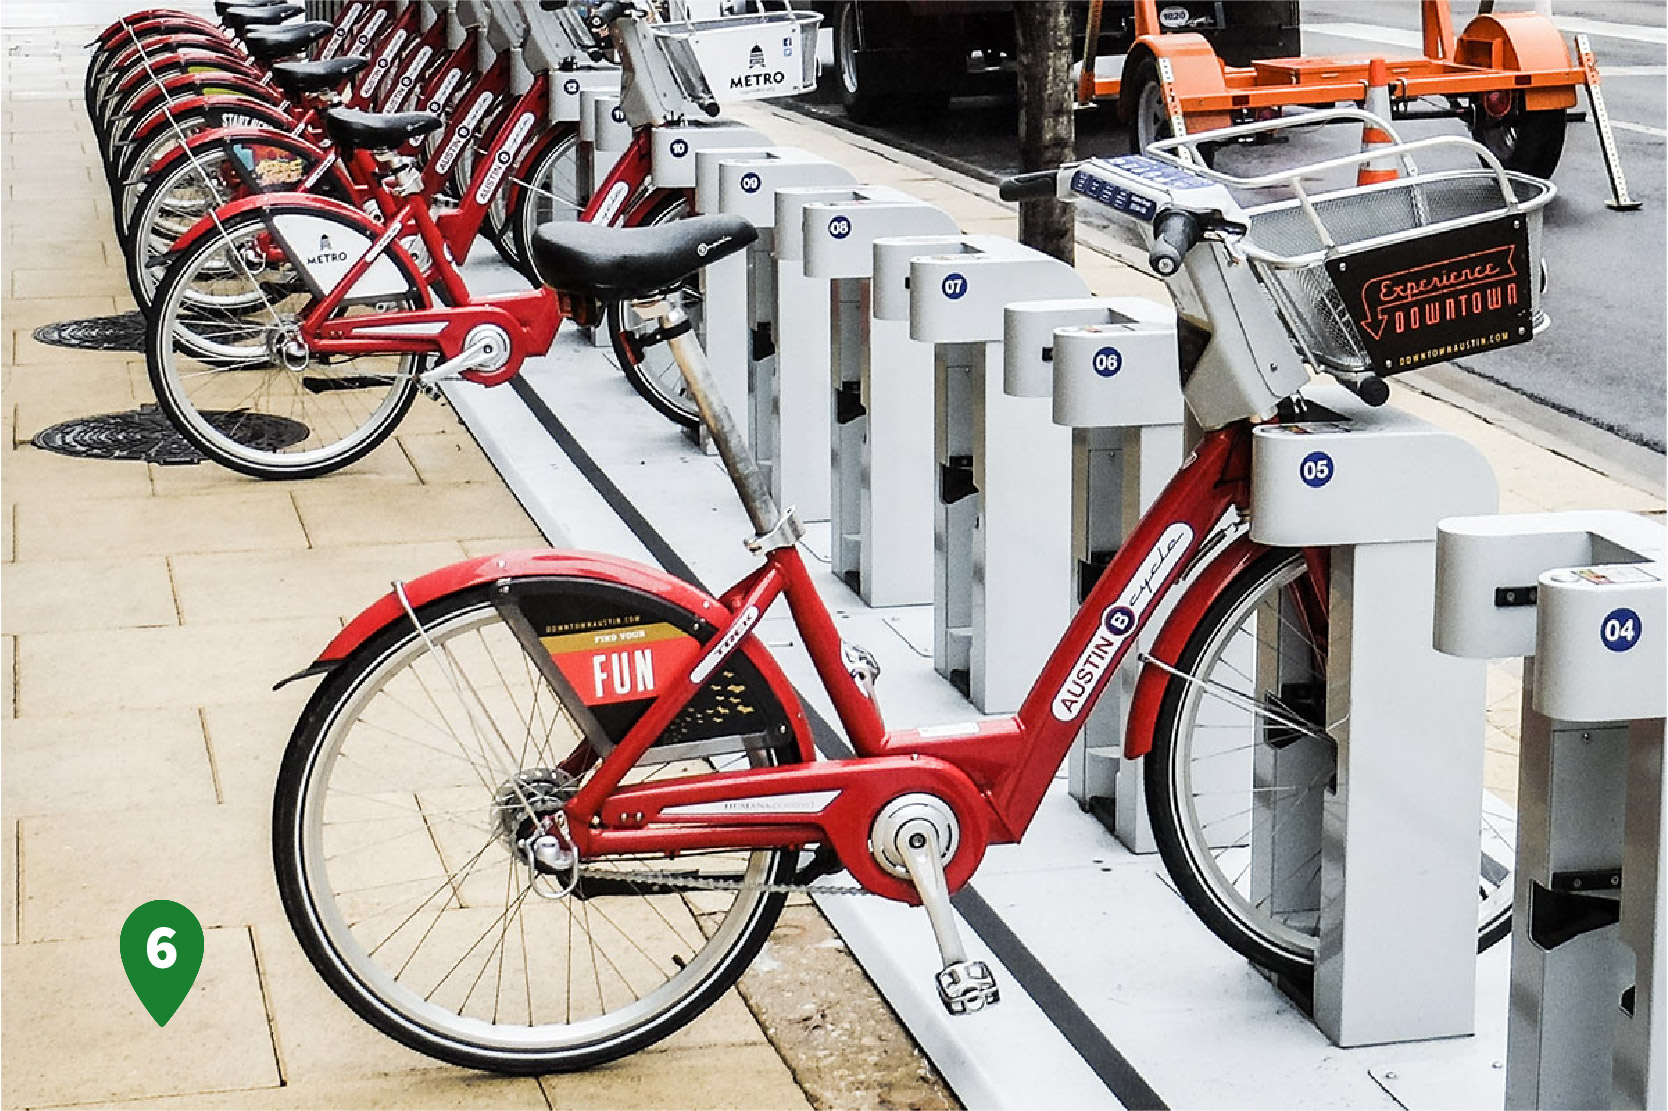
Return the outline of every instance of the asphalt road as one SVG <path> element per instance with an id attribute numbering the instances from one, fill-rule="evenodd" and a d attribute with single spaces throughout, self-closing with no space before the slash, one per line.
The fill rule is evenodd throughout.
<path id="1" fill-rule="evenodd" d="M 1629 191 L 1644 207 L 1621 213 L 1605 207 L 1609 189 L 1592 121 L 1570 122 L 1561 163 L 1553 177 L 1560 193 L 1544 213 L 1545 253 L 1551 278 L 1544 301 L 1554 326 L 1529 343 L 1457 361 L 1463 370 L 1661 454 L 1665 448 L 1665 384 L 1668 380 L 1668 288 L 1664 288 L 1668 259 L 1668 189 L 1668 100 L 1668 36 L 1663 5 L 1653 0 L 1553 0 L 1553 16 L 1567 34 L 1588 33 L 1603 75 L 1605 95 Z M 1019 170 L 1014 104 L 999 97 L 962 97 L 939 118 L 864 128 L 846 122 L 834 93 L 832 68 L 825 68 L 820 94 L 791 104 L 801 110 L 987 179 Z M 1350 56 L 1418 54 L 1419 5 L 1409 2 L 1304 0 L 1304 52 Z M 1351 148 L 1352 140 L 1307 133 L 1284 144 L 1232 148 L 1218 165 L 1232 172 L 1288 166 Z M 1078 115 L 1079 156 L 1124 153 L 1128 136 L 1109 107 Z M 1399 124 L 1404 135 L 1464 134 L 1459 120 Z M 1467 3 L 1455 3 L 1456 23 L 1463 24 Z"/>

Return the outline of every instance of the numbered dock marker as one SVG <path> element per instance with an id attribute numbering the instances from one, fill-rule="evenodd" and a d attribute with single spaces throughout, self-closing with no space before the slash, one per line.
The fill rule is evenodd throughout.
<path id="1" fill-rule="evenodd" d="M 1335 469 L 1334 461 L 1327 453 L 1318 451 L 1307 455 L 1300 461 L 1300 478 L 1309 487 L 1318 489 L 1326 485 L 1332 479 Z"/>
<path id="2" fill-rule="evenodd" d="M 949 299 L 954 300 L 961 298 L 967 292 L 968 286 L 967 279 L 959 273 L 951 273 L 942 280 L 941 289 L 944 296 Z"/>
<path id="3" fill-rule="evenodd" d="M 850 235 L 852 228 L 851 221 L 843 215 L 834 217 L 829 223 L 828 228 L 829 235 L 836 240 L 842 240 Z"/>
<path id="4" fill-rule="evenodd" d="M 669 151 L 673 158 L 682 158 L 686 156 L 689 150 L 689 145 L 686 140 L 679 138 L 673 140 L 669 146 Z"/>
<path id="5" fill-rule="evenodd" d="M 740 178 L 740 185 L 743 191 L 750 194 L 757 192 L 761 186 L 761 179 L 757 173 L 751 172 L 747 172 Z"/>
<path id="6" fill-rule="evenodd" d="M 165 1026 L 179 1008 L 197 977 L 204 955 L 204 934 L 198 919 L 187 907 L 169 900 L 153 900 L 138 907 L 127 918 L 120 933 L 120 957 L 130 983 L 146 1010 L 159 1026 Z"/>
<path id="7" fill-rule="evenodd" d="M 1122 360 L 1120 352 L 1115 347 L 1107 346 L 1098 350 L 1092 360 L 1092 366 L 1097 375 L 1107 378 L 1114 376 L 1121 370 Z"/>
<path id="8" fill-rule="evenodd" d="M 1615 652 L 1624 652 L 1634 647 L 1638 642 L 1642 629 L 1640 619 L 1636 612 L 1628 608 L 1618 608 L 1606 615 L 1601 625 L 1601 639 L 1606 648 Z"/>

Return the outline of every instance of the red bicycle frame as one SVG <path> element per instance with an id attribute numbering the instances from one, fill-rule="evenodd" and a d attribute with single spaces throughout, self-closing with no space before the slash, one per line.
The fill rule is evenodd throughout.
<path id="1" fill-rule="evenodd" d="M 719 629 L 687 672 L 662 689 L 628 733 L 596 767 L 567 807 L 569 829 L 582 856 L 831 845 L 853 876 L 868 890 L 906 903 L 919 901 L 912 885 L 880 869 L 866 844 L 874 816 L 886 802 L 915 790 L 939 796 L 956 811 L 962 839 L 945 872 L 952 891 L 971 877 L 989 843 L 1017 842 L 1031 822 L 1056 772 L 1099 694 L 1163 599 L 1202 552 L 1230 510 L 1249 506 L 1250 424 L 1241 421 L 1208 434 L 1126 541 L 1077 612 L 1016 715 L 944 727 L 887 732 L 879 711 L 845 669 L 838 632 L 794 546 L 771 549 L 760 567 L 700 611 Z M 857 754 L 853 758 L 701 775 L 624 787 L 624 777 L 717 668 L 735 652 L 757 653 L 752 629 L 776 599 L 785 598 L 813 665 Z M 1214 555 L 1176 607 L 1165 628 L 1189 631 L 1229 579 L 1265 549 L 1242 537 Z M 406 584 L 412 606 L 518 572 L 474 561 Z M 407 618 L 401 601 L 391 594 L 361 615 L 322 653 L 317 668 L 342 660 L 377 629 Z M 775 691 L 792 718 L 798 713 L 797 696 L 784 684 Z M 1162 682 L 1137 697 L 1155 702 Z M 1144 735 L 1131 741 L 1132 756 L 1148 744 Z"/>

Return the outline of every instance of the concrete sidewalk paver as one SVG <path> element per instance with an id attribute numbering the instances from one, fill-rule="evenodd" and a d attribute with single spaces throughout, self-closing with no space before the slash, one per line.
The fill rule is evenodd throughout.
<path id="1" fill-rule="evenodd" d="M 128 986 L 113 936 L 12 946 L 5 955 L 7 1010 L 0 1059 L 4 1066 L 0 1092 L 7 1107 L 45 1107 L 121 1099 L 138 1090 L 151 1094 L 179 1094 L 276 1087 L 281 1079 L 268 1025 L 261 984 L 247 927 L 205 928 L 203 965 L 186 1001 L 166 1027 L 157 1027 Z M 32 1008 L 28 1022 L 13 1021 L 14 999 L 52 999 L 52 1007 Z M 91 877 L 98 869 L 80 869 Z"/>
<path id="2" fill-rule="evenodd" d="M 349 471 L 303 484 L 264 484 L 218 468 L 70 458 L 33 448 L 30 438 L 55 423 L 152 403 L 142 354 L 50 347 L 32 338 L 40 325 L 132 310 L 94 144 L 77 95 L 90 26 L 19 30 L 0 28 L 4 151 L 0 345 L 3 595 L 4 777 L 0 795 L 0 988 L 5 1106 L 368 1107 L 806 1107 L 805 1096 L 737 993 L 660 1046 L 593 1073 L 541 1082 L 452 1069 L 390 1041 L 347 1010 L 312 969 L 286 923 L 272 878 L 270 808 L 278 761 L 314 682 L 272 690 L 273 683 L 307 665 L 351 616 L 403 579 L 478 553 L 542 545 L 542 538 L 447 406 L 420 397 L 395 437 Z M 127 986 L 115 945 L 125 915 L 153 897 L 186 904 L 207 927 L 207 955 L 195 988 L 168 1027 L 158 1029 Z M 3 18 L 119 14 L 121 5 L 8 3 Z"/>

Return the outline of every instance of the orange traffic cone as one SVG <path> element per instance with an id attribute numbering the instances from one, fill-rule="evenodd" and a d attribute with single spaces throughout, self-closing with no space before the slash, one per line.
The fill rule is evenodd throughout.
<path id="1" fill-rule="evenodd" d="M 1364 107 L 1366 111 L 1386 121 L 1390 120 L 1391 108 L 1388 65 L 1382 58 L 1373 58 L 1369 63 L 1367 92 Z M 1357 186 L 1366 186 L 1396 179 L 1399 175 L 1396 167 L 1397 161 L 1394 157 L 1382 157 L 1362 162 L 1358 167 Z M 1362 139 L 1362 153 L 1368 153 L 1379 147 L 1394 145 L 1394 139 L 1387 131 L 1364 121 Z"/>

